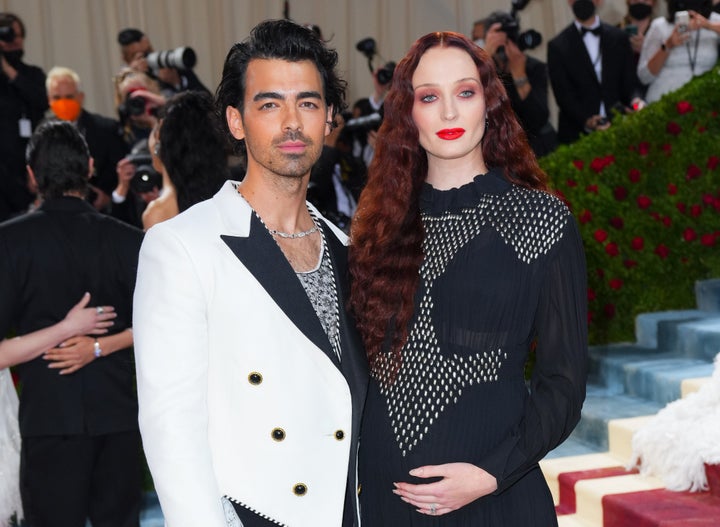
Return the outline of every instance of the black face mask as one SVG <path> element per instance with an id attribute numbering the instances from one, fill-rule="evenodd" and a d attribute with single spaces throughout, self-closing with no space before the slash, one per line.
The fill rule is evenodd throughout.
<path id="1" fill-rule="evenodd" d="M 650 16 L 652 12 L 652 6 L 648 4 L 640 3 L 632 4 L 628 7 L 629 13 L 632 18 L 636 20 L 643 20 Z"/>
<path id="2" fill-rule="evenodd" d="M 584 21 L 590 19 L 595 13 L 595 6 L 592 0 L 577 0 L 572 4 L 572 9 L 575 16 L 579 21 Z"/>
<path id="3" fill-rule="evenodd" d="M 3 51 L 2 54 L 6 60 L 13 68 L 17 68 L 17 67 L 21 62 L 24 54 L 24 50 L 20 49 L 21 50 Z"/>

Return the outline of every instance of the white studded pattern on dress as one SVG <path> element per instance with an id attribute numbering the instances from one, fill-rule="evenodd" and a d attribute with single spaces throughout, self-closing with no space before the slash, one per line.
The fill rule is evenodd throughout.
<path id="1" fill-rule="evenodd" d="M 545 253 L 560 240 L 569 216 L 568 210 L 558 199 L 543 192 L 513 186 L 511 190 L 501 195 L 483 195 L 477 207 L 436 216 L 422 215 L 425 234 L 423 249 L 425 257 L 420 269 L 420 276 L 424 286 L 424 295 L 420 301 L 414 323 L 402 352 L 402 364 L 393 383 L 395 368 L 392 360 L 382 361 L 379 371 L 373 373 L 379 382 L 381 392 L 385 399 L 397 443 L 404 457 L 423 439 L 434 422 L 449 405 L 457 403 L 465 387 L 498 380 L 506 354 L 502 349 L 483 350 L 469 356 L 445 356 L 440 348 L 432 318 L 433 299 L 432 291 L 436 279 L 445 272 L 447 266 L 461 248 L 489 226 L 497 231 L 506 244 L 511 246 L 520 260 L 528 264 Z"/>

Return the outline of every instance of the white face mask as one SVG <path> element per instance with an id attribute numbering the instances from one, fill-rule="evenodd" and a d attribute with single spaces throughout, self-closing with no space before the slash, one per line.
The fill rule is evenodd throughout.
<path id="1" fill-rule="evenodd" d="M 484 48 L 485 44 L 485 40 L 482 38 L 478 38 L 480 39 L 476 39 L 474 42 L 478 47 L 483 48 Z"/>

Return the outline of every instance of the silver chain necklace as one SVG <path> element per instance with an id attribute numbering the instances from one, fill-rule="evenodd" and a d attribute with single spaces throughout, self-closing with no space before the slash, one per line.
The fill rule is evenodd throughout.
<path id="1" fill-rule="evenodd" d="M 296 239 L 305 237 L 319 231 L 316 223 L 311 228 L 307 230 L 294 233 L 288 233 L 268 228 L 269 233 L 274 236 L 276 235 L 282 238 L 289 239 Z"/>

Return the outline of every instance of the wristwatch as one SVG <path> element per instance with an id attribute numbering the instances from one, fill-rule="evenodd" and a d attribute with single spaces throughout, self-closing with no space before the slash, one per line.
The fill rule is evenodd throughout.
<path id="1" fill-rule="evenodd" d="M 102 356 L 102 351 L 103 351 L 100 346 L 100 344 L 97 338 L 94 341 L 94 354 L 95 358 L 98 358 Z"/>

